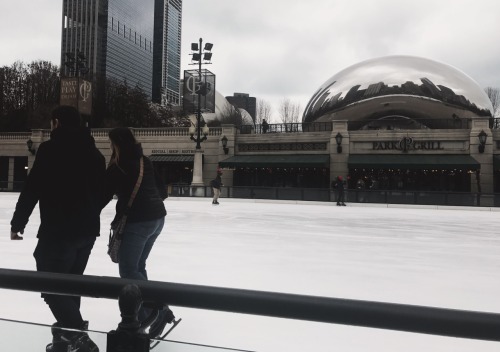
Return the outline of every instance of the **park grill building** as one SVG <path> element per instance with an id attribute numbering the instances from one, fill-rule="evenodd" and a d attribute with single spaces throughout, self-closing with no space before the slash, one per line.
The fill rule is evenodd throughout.
<path id="1" fill-rule="evenodd" d="M 475 82 L 463 73 L 447 65 L 430 60 L 406 56 L 392 56 L 366 61 L 347 68 L 326 81 L 313 95 L 305 110 L 302 123 L 293 124 L 271 124 L 267 133 L 263 133 L 261 126 L 239 126 L 227 125 L 211 128 L 207 140 L 202 143 L 203 157 L 203 181 L 206 187 L 215 176 L 218 167 L 224 168 L 223 181 L 228 196 L 260 196 L 257 188 L 286 189 L 294 197 L 300 198 L 300 192 L 318 193 L 329 189 L 332 181 L 338 176 L 343 176 L 350 190 L 383 190 L 428 192 L 437 191 L 493 194 L 500 190 L 500 133 L 492 116 L 492 106 L 487 96 Z M 173 187 L 179 183 L 188 187 L 192 179 L 194 144 L 190 139 L 188 128 L 166 128 L 162 129 L 134 129 L 134 133 L 166 182 Z M 14 134 L 2 137 L 2 167 L 0 171 L 4 188 L 12 188 L 13 181 L 21 179 L 16 163 L 26 163 L 28 170 L 34 159 L 25 144 L 29 137 L 35 147 L 49 136 L 48 131 L 34 131 L 29 134 Z M 106 130 L 92 130 L 98 146 L 109 161 L 110 153 Z M 323 199 L 312 195 L 311 199 Z M 250 192 L 240 190 L 253 188 Z"/>

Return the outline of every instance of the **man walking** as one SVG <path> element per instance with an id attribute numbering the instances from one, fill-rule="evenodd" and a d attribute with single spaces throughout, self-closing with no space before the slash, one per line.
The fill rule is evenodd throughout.
<path id="1" fill-rule="evenodd" d="M 50 140 L 40 144 L 35 161 L 19 197 L 11 223 L 11 240 L 22 240 L 21 235 L 35 206 L 38 201 L 41 221 L 37 236 L 38 241 L 34 254 L 38 271 L 60 273 L 83 274 L 96 238 L 99 234 L 102 186 L 104 182 L 105 168 L 105 159 L 96 147 L 94 140 L 87 129 L 80 126 L 80 115 L 74 107 L 60 106 L 53 111 L 51 122 L 52 131 Z M 80 311 L 80 297 L 48 294 L 41 294 L 57 321 L 52 327 L 53 341 L 47 347 L 47 351 L 52 352 L 64 351 L 97 352 L 98 348 L 85 332 L 62 330 L 64 328 L 87 330 L 88 322 L 83 320 Z"/>

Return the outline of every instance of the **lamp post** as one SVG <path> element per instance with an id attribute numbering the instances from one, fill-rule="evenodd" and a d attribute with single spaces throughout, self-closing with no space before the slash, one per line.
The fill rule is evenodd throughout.
<path id="1" fill-rule="evenodd" d="M 33 146 L 33 142 L 30 137 L 27 142 L 26 142 L 28 150 L 32 155 L 35 155 L 36 154 L 36 150 Z"/>
<path id="2" fill-rule="evenodd" d="M 486 142 L 487 138 L 487 134 L 486 134 L 483 129 L 478 135 L 479 142 L 479 146 L 478 147 L 479 153 L 484 153 L 485 149 Z"/>
<path id="3" fill-rule="evenodd" d="M 228 138 L 224 135 L 221 139 L 223 149 L 225 154 L 227 155 L 229 151 L 229 148 L 227 146 Z"/>
<path id="4" fill-rule="evenodd" d="M 203 186 L 202 167 L 202 157 L 201 142 L 206 141 L 209 130 L 205 122 L 202 127 L 201 100 L 201 96 L 206 95 L 207 89 L 206 83 L 203 82 L 202 71 L 202 59 L 204 64 L 210 64 L 212 54 L 211 51 L 213 44 L 206 42 L 204 47 L 202 46 L 203 42 L 202 38 L 200 38 L 198 43 L 191 43 L 192 57 L 192 61 L 197 62 L 198 66 L 198 82 L 196 86 L 196 92 L 198 96 L 198 101 L 196 115 L 196 123 L 195 130 L 190 129 L 191 140 L 193 140 L 196 144 L 193 169 L 193 176 L 192 185 L 197 186 Z"/>
<path id="5" fill-rule="evenodd" d="M 341 145 L 343 137 L 340 133 L 339 131 L 335 137 L 335 138 L 337 145 L 337 153 L 342 153 L 342 147 Z"/>

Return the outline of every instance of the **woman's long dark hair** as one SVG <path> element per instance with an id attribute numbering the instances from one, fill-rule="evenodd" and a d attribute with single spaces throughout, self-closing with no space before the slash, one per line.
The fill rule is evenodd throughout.
<path id="1" fill-rule="evenodd" d="M 129 128 L 123 127 L 119 127 L 111 130 L 108 135 L 113 146 L 113 150 L 110 162 L 110 164 L 114 164 L 118 165 L 120 157 L 126 158 L 136 155 L 137 151 L 137 146 L 138 144 L 133 134 Z"/>

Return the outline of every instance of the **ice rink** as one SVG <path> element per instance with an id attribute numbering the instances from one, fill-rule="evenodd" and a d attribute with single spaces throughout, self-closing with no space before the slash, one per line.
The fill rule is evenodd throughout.
<path id="1" fill-rule="evenodd" d="M 210 199 L 190 199 L 168 198 L 166 204 L 168 213 L 166 225 L 153 250 L 147 266 L 151 280 L 194 284 L 420 305 L 500 313 L 500 260 L 499 213 L 496 209 L 450 208 L 423 207 L 349 204 L 345 207 L 337 207 L 332 203 L 283 203 L 230 199 L 220 199 L 220 206 L 213 206 Z M 171 307 L 176 315 L 184 320 L 169 337 L 174 340 L 269 352 L 309 351 L 376 352 L 499 352 L 500 343 L 479 341 L 356 327 Z M 37 207 L 26 229 L 24 241 L 9 241 L 10 222 L 18 193 L 0 193 L 0 230 L 4 235 L 0 237 L 0 268 L 35 270 L 33 254 L 39 217 Z M 51 324 L 53 319 L 47 306 L 36 293 L 1 290 L 0 317 Z M 116 328 L 119 318 L 117 302 L 112 300 L 85 298 L 82 304 L 84 318 L 90 320 L 90 329 L 106 331 Z M 118 276 L 117 265 L 112 263 L 106 255 L 109 224 L 114 213 L 114 201 L 102 213 L 102 235 L 97 241 L 86 272 L 91 275 Z"/>

